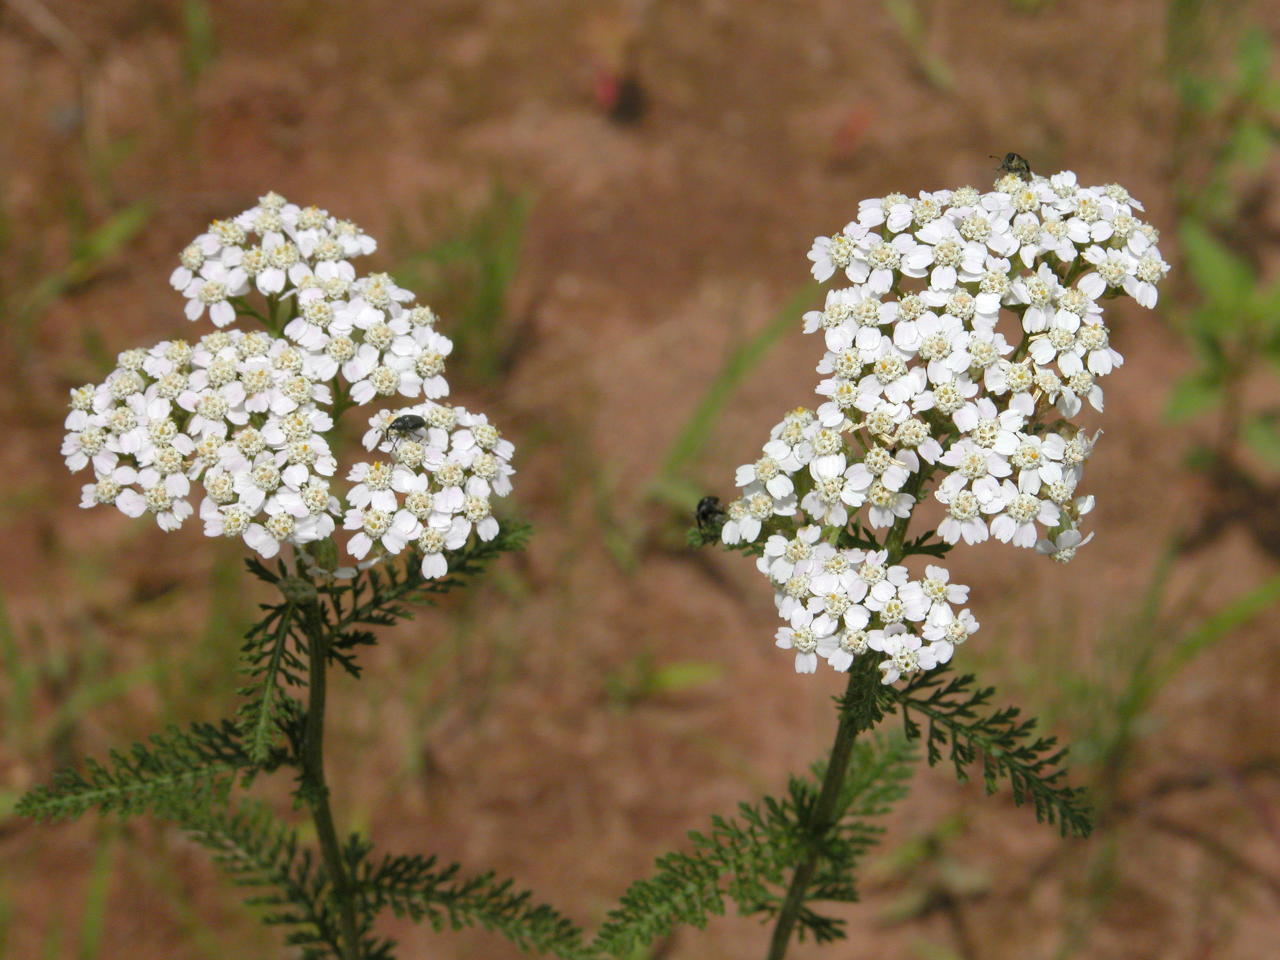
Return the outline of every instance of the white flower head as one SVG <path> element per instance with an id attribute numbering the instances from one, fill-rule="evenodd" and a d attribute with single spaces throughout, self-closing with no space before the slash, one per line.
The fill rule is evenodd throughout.
<path id="1" fill-rule="evenodd" d="M 453 345 L 439 330 L 437 316 L 383 272 L 359 276 L 349 259 L 375 251 L 376 242 L 355 225 L 316 207 L 299 206 L 270 191 L 247 211 L 212 223 L 183 250 L 168 282 L 184 296 L 189 319 L 208 317 L 218 329 L 193 344 L 171 339 L 146 350 L 125 350 L 104 382 L 72 389 L 61 452 L 71 471 L 93 468 L 94 482 L 82 486 L 81 506 L 112 505 L 131 517 L 150 513 L 163 530 L 177 529 L 193 511 L 189 496 L 200 495 L 199 517 L 208 536 L 238 538 L 264 558 L 332 536 L 341 517 L 351 554 L 364 566 L 416 546 L 424 578 L 444 575 L 448 552 L 462 548 L 470 538 L 491 539 L 500 532 L 493 503 L 511 492 L 513 444 L 483 415 L 435 402 L 449 393 L 443 365 Z M 371 419 L 364 446 L 375 458 L 346 463 L 336 420 L 351 407 L 367 407 L 351 414 Z M 367 408 L 400 396 L 419 402 L 414 407 L 376 411 Z M 792 446 L 784 453 L 790 470 L 799 466 Z M 391 430 L 393 422 L 408 415 L 410 428 Z"/>
<path id="2" fill-rule="evenodd" d="M 1157 249 L 1158 231 L 1137 218 L 1142 207 L 1120 185 L 1082 186 L 1070 170 L 1048 177 L 1007 171 L 989 192 L 969 187 L 910 196 L 902 192 L 865 200 L 842 231 L 816 239 L 808 253 L 816 279 L 834 282 L 822 307 L 804 314 L 804 332 L 823 334 L 817 411 L 797 407 L 775 426 L 760 458 L 737 469 L 740 496 L 728 506 L 722 539 L 758 556 L 757 567 L 773 584 L 779 613 L 791 622 L 778 633 L 778 645 L 796 651 L 796 670 L 812 673 L 821 658 L 842 672 L 868 651 L 880 651 L 883 679 L 888 683 L 945 663 L 977 628 L 965 586 L 951 583 L 945 566 L 931 563 L 917 580 L 884 549 L 941 556 L 954 545 L 995 540 L 1067 560 L 1088 540 L 1076 528 L 1094 500 L 1077 489 L 1095 440 L 1070 422 L 1086 405 L 1103 410 L 1102 380 L 1123 365 L 1103 313 L 1107 299 L 1125 294 L 1150 307 L 1168 266 Z M 912 537 L 915 508 L 929 498 L 945 508 L 934 537 Z"/>
<path id="3" fill-rule="evenodd" d="M 800 673 L 814 673 L 817 667 L 819 643 L 835 631 L 835 623 L 825 614 L 815 616 L 804 607 L 800 607 L 791 615 L 789 625 L 779 628 L 775 637 L 775 643 L 779 648 L 795 650 L 795 672 Z"/>

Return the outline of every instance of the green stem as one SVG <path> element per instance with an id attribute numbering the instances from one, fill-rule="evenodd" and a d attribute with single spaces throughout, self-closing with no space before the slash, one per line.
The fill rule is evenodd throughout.
<path id="1" fill-rule="evenodd" d="M 808 825 L 813 843 L 806 857 L 796 868 L 776 921 L 766 960 L 783 960 L 809 885 L 821 859 L 820 842 L 837 823 L 836 808 L 852 756 L 857 735 L 874 724 L 875 714 L 871 711 L 854 715 L 846 708 L 842 708 L 834 741 L 817 802 Z M 850 671 L 845 703 L 852 701 L 862 686 L 870 694 L 869 673 L 856 667 Z"/>
<path id="2" fill-rule="evenodd" d="M 309 698 L 302 765 L 305 798 L 310 808 L 318 837 L 325 869 L 331 881 L 340 927 L 342 960 L 361 960 L 361 947 L 357 930 L 353 895 L 335 828 L 329 801 L 330 792 L 324 774 L 323 744 L 326 696 L 327 664 L 329 636 L 320 620 L 317 604 L 311 604 L 307 610 L 307 632 L 309 640 Z"/>
<path id="3" fill-rule="evenodd" d="M 227 300 L 236 308 L 237 312 L 253 317 L 263 324 L 267 329 L 273 333 L 279 332 L 272 320 L 255 308 L 250 305 L 243 297 L 232 297 Z"/>
<path id="4" fill-rule="evenodd" d="M 280 301 L 275 295 L 267 295 L 267 316 L 269 317 L 271 332 L 274 334 L 279 335 L 282 330 L 283 326 L 279 316 Z"/>
<path id="5" fill-rule="evenodd" d="M 333 400 L 331 416 L 335 423 L 347 409 L 356 404 L 350 398 L 349 390 L 343 386 L 336 374 L 332 380 Z"/>

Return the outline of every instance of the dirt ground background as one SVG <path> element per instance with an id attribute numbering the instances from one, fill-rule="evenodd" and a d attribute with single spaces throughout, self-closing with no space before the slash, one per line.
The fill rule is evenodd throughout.
<path id="1" fill-rule="evenodd" d="M 1179 137 L 1165 38 L 1183 4 L 1095 2 L 554 2 L 305 3 L 13 0 L 0 6 L 5 344 L 0 400 L 5 655 L 0 688 L 0 957 L 170 960 L 287 955 L 193 844 L 154 821 L 38 826 L 9 815 L 13 800 L 60 764 L 126 744 L 166 723 L 214 719 L 231 709 L 238 631 L 253 613 L 233 546 L 78 507 L 79 484 L 57 456 L 67 388 L 104 375 L 118 350 L 193 333 L 166 281 L 181 247 L 212 218 L 241 210 L 269 188 L 357 221 L 383 242 L 361 269 L 397 269 L 506 189 L 529 200 L 529 217 L 498 337 L 499 377 L 469 376 L 458 354 L 449 377 L 459 400 L 488 411 L 517 443 L 516 509 L 537 527 L 527 554 L 503 559 L 484 586 L 394 631 L 366 657 L 366 680 L 334 683 L 331 764 L 338 818 L 392 851 L 427 851 L 511 876 L 592 929 L 631 880 L 715 813 L 779 787 L 827 747 L 836 676 L 798 677 L 772 642 L 772 600 L 747 560 L 681 548 L 687 518 L 647 495 L 670 446 L 732 348 L 765 327 L 806 282 L 808 244 L 851 218 L 861 197 L 991 181 L 995 154 L 1018 150 L 1042 173 L 1070 166 L 1085 183 L 1120 181 L 1145 203 L 1176 271 L 1175 177 L 1190 177 L 1215 145 Z M 1095 838 L 1065 844 L 1007 797 L 923 768 L 868 866 L 846 942 L 796 958 L 1259 958 L 1280 955 L 1280 662 L 1268 609 L 1160 688 L 1118 770 L 1094 765 L 1136 635 L 1134 615 L 1164 547 L 1223 496 L 1184 461 L 1209 424 L 1171 425 L 1162 414 L 1171 383 L 1191 362 L 1172 326 L 1180 304 L 1176 278 L 1155 313 L 1120 303 L 1112 315 L 1126 367 L 1108 381 L 1106 434 L 1087 475 L 1098 538 L 1068 569 L 998 546 L 959 550 L 951 558 L 984 629 L 957 659 L 1078 746 L 1075 778 L 1112 798 Z M 724 495 L 783 410 L 811 400 L 816 343 L 800 335 L 797 323 L 739 387 L 686 472 L 699 489 Z M 1262 516 L 1234 526 L 1176 562 L 1160 607 L 1170 625 L 1192 624 L 1277 572 Z M 767 931 L 731 916 L 656 946 L 653 958 L 761 957 Z M 443 936 L 389 921 L 406 957 L 514 957 L 506 943 L 479 931 Z M 1280 24 L 1276 4 L 1226 5 L 1206 45 L 1238 23 Z M 105 223 L 133 224 L 128 242 L 98 258 L 72 245 Z M 1280 211 L 1263 191 L 1254 256 L 1274 266 Z M 638 77 L 644 104 L 617 103 L 618 77 Z M 918 12 L 918 30 L 903 29 L 893 10 Z M 1276 392 L 1265 380 L 1250 388 L 1259 403 Z"/>

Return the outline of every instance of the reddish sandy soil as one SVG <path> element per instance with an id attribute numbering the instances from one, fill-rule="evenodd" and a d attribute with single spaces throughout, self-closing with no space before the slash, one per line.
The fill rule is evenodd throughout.
<path id="1" fill-rule="evenodd" d="M 806 280 L 809 240 L 849 220 L 862 196 L 989 181 L 995 152 L 1022 151 L 1043 172 L 1070 165 L 1085 182 L 1123 181 L 1173 239 L 1173 96 L 1164 69 L 1164 5 L 1051 1 L 1033 13 L 1009 2 L 927 3 L 923 42 L 955 75 L 951 92 L 931 84 L 880 3 L 652 2 L 213 3 L 217 53 L 194 81 L 185 80 L 179 3 L 14 1 L 0 8 L 5 310 L 65 262 L 72 203 L 93 222 L 145 199 L 154 215 L 127 249 L 42 312 L 27 344 L 6 318 L 0 413 L 3 419 L 4 604 L 22 662 L 43 665 L 25 694 L 10 663 L 0 674 L 5 726 L 0 737 L 0 953 L 10 957 L 199 958 L 285 955 L 192 842 L 159 823 L 35 825 L 4 814 L 15 795 L 67 760 L 122 745 L 168 722 L 217 718 L 233 703 L 235 630 L 253 610 L 238 588 L 236 551 L 203 539 L 196 523 L 171 536 L 106 511 L 78 511 L 78 484 L 56 456 L 67 387 L 100 376 L 118 350 L 190 332 L 166 281 L 178 250 L 213 217 L 241 210 L 269 187 L 356 220 L 385 242 L 371 265 L 384 268 L 436 239 L 451 215 L 480 206 L 496 179 L 532 194 L 534 203 L 509 315 L 522 332 L 507 375 L 484 386 L 454 374 L 455 394 L 494 415 L 518 444 L 517 509 L 537 526 L 527 555 L 505 559 L 485 587 L 394 631 L 365 658 L 365 680 L 334 684 L 332 766 L 339 817 L 393 851 L 427 851 L 513 876 L 591 928 L 630 881 L 712 815 L 781 785 L 827 746 L 838 677 L 797 678 L 772 644 L 773 604 L 748 561 L 679 549 L 681 520 L 645 498 L 647 481 L 730 348 L 764 326 Z M 1063 845 L 1003 791 L 990 800 L 941 771 L 921 770 L 870 865 L 847 943 L 794 956 L 905 958 L 1257 958 L 1276 955 L 1280 892 L 1279 659 L 1268 613 L 1195 662 L 1159 695 L 1113 783 L 1121 811 L 1094 840 Z M 1194 524 L 1217 494 L 1182 466 L 1196 431 L 1168 426 L 1161 413 L 1169 382 L 1190 365 L 1165 315 L 1116 307 L 1116 341 L 1129 362 L 1108 384 L 1107 434 L 1090 467 L 1098 540 L 1068 569 L 996 545 L 953 555 L 984 629 L 958 659 L 1071 738 L 1108 723 L 1108 706 L 1068 697 L 1073 675 L 1115 685 L 1117 652 L 1138 635 L 1132 615 L 1169 536 Z M 811 397 L 815 343 L 800 336 L 798 324 L 736 393 L 691 472 L 703 489 L 723 493 L 782 411 Z M 1242 526 L 1177 562 L 1166 608 L 1173 624 L 1193 621 L 1276 571 Z M 717 679 L 617 708 L 605 693 L 641 657 L 719 665 Z M 681 930 L 653 956 L 706 959 L 762 956 L 766 933 L 753 922 L 727 917 L 705 931 Z M 480 932 L 444 936 L 388 921 L 405 957 L 514 957 L 506 943 Z M 611 123 L 600 104 L 600 78 L 632 58 L 648 99 L 640 123 Z M 897 866 L 924 837 L 942 838 L 941 853 L 913 872 Z M 1115 882 L 1090 895 L 1087 877 L 1111 858 Z M 100 937 L 84 927 L 96 895 L 109 905 Z M 638 529 L 630 565 L 605 542 Z"/>

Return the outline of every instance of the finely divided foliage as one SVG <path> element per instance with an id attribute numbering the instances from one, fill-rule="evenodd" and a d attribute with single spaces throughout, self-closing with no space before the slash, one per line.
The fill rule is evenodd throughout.
<path id="1" fill-rule="evenodd" d="M 129 816 L 151 813 L 173 821 L 211 851 L 237 884 L 253 889 L 246 902 L 264 909 L 263 922 L 286 927 L 286 942 L 302 947 L 305 958 L 351 957 L 344 951 L 332 870 L 299 845 L 296 831 L 277 822 L 270 810 L 250 800 L 236 800 L 235 787 L 249 787 L 257 774 L 288 767 L 298 775 L 300 799 L 326 787 L 311 782 L 305 759 L 308 706 L 284 692 L 307 687 L 309 630 L 317 630 L 328 640 L 327 661 L 359 675 L 353 650 L 374 640 L 372 634 L 353 629 L 356 624 L 390 625 L 412 613 L 403 603 L 421 603 L 466 583 L 502 552 L 523 547 L 530 531 L 526 524 L 508 523 L 490 541 L 476 540 L 448 555 L 450 575 L 439 579 L 424 579 L 416 561 L 355 572 L 352 581 L 324 581 L 318 589 L 326 604 L 291 601 L 266 605 L 266 616 L 251 629 L 241 654 L 243 672 L 255 681 L 241 689 L 247 699 L 235 720 L 170 729 L 124 751 L 113 751 L 105 763 L 87 759 L 80 769 L 59 770 L 51 785 L 34 789 L 17 804 L 18 814 L 45 820 L 73 818 L 91 811 Z M 345 866 L 355 885 L 356 929 L 363 960 L 390 960 L 395 944 L 372 936 L 373 921 L 384 906 L 440 927 L 478 925 L 509 936 L 519 944 L 572 957 L 579 934 L 571 922 L 490 874 L 461 879 L 457 865 L 440 869 L 414 858 L 387 858 L 375 867 L 365 862 L 370 847 L 354 834 L 342 849 Z M 263 581 L 289 589 L 304 581 L 281 566 L 274 572 L 251 558 L 248 569 Z M 236 803 L 232 812 L 217 808 Z"/>
<path id="2" fill-rule="evenodd" d="M 87 759 L 82 770 L 64 769 L 56 774 L 51 787 L 38 787 L 26 795 L 19 804 L 18 813 L 49 820 L 79 817 L 90 810 L 124 816 L 206 807 L 226 799 L 239 773 L 249 776 L 258 768 L 243 748 L 236 725 L 227 719 L 219 725 L 196 723 L 187 732 L 172 726 L 164 733 L 153 735 L 148 743 L 134 743 L 128 751 L 111 751 L 107 763 Z"/>
<path id="3" fill-rule="evenodd" d="M 999 778 L 1009 779 L 1015 804 L 1031 803 L 1039 821 L 1058 824 L 1062 835 L 1087 836 L 1092 826 L 1084 790 L 1063 784 L 1067 772 L 1061 765 L 1067 750 L 1057 747 L 1056 738 L 1037 736 L 1035 719 L 1020 719 L 1020 711 L 1013 706 L 984 712 L 995 691 L 992 687 L 973 689 L 974 677 L 967 675 L 948 679 L 934 674 L 917 675 L 903 689 L 891 688 L 885 690 L 886 712 L 900 710 L 906 735 L 910 740 L 924 739 L 930 766 L 949 758 L 960 781 L 968 780 L 968 767 L 981 759 L 983 783 L 988 793 L 995 792 Z"/>
<path id="4" fill-rule="evenodd" d="M 500 880 L 491 872 L 464 878 L 457 863 L 439 868 L 435 857 L 409 856 L 384 857 L 377 865 L 364 863 L 356 873 L 358 895 L 366 912 L 375 916 L 385 905 L 398 916 L 408 916 L 416 921 L 427 920 L 437 930 L 479 926 L 502 934 L 520 948 L 567 957 L 586 956 L 577 926 L 551 908 L 535 902 L 529 892 L 515 889 L 512 880 Z"/>
<path id="5" fill-rule="evenodd" d="M 631 885 L 596 937 L 593 946 L 612 956 L 631 956 L 638 947 L 669 934 L 678 923 L 705 927 L 711 916 L 724 914 L 726 898 L 732 900 L 741 914 L 772 918 L 778 911 L 787 873 L 803 860 L 815 843 L 822 845 L 826 869 L 815 884 L 812 899 L 848 902 L 858 899 L 851 875 L 862 855 L 875 843 L 883 828 L 873 822 L 903 796 L 915 756 L 901 737 L 860 744 L 855 750 L 854 775 L 844 783 L 833 823 L 824 827 L 814 822 L 814 811 L 824 770 L 816 766 L 810 778 L 791 778 L 786 798 L 767 797 L 757 804 L 740 804 L 737 818 L 712 817 L 710 833 L 691 832 L 692 852 L 667 854 L 659 859 L 655 876 Z M 842 922 L 806 909 L 800 923 L 821 942 L 839 937 Z"/>

